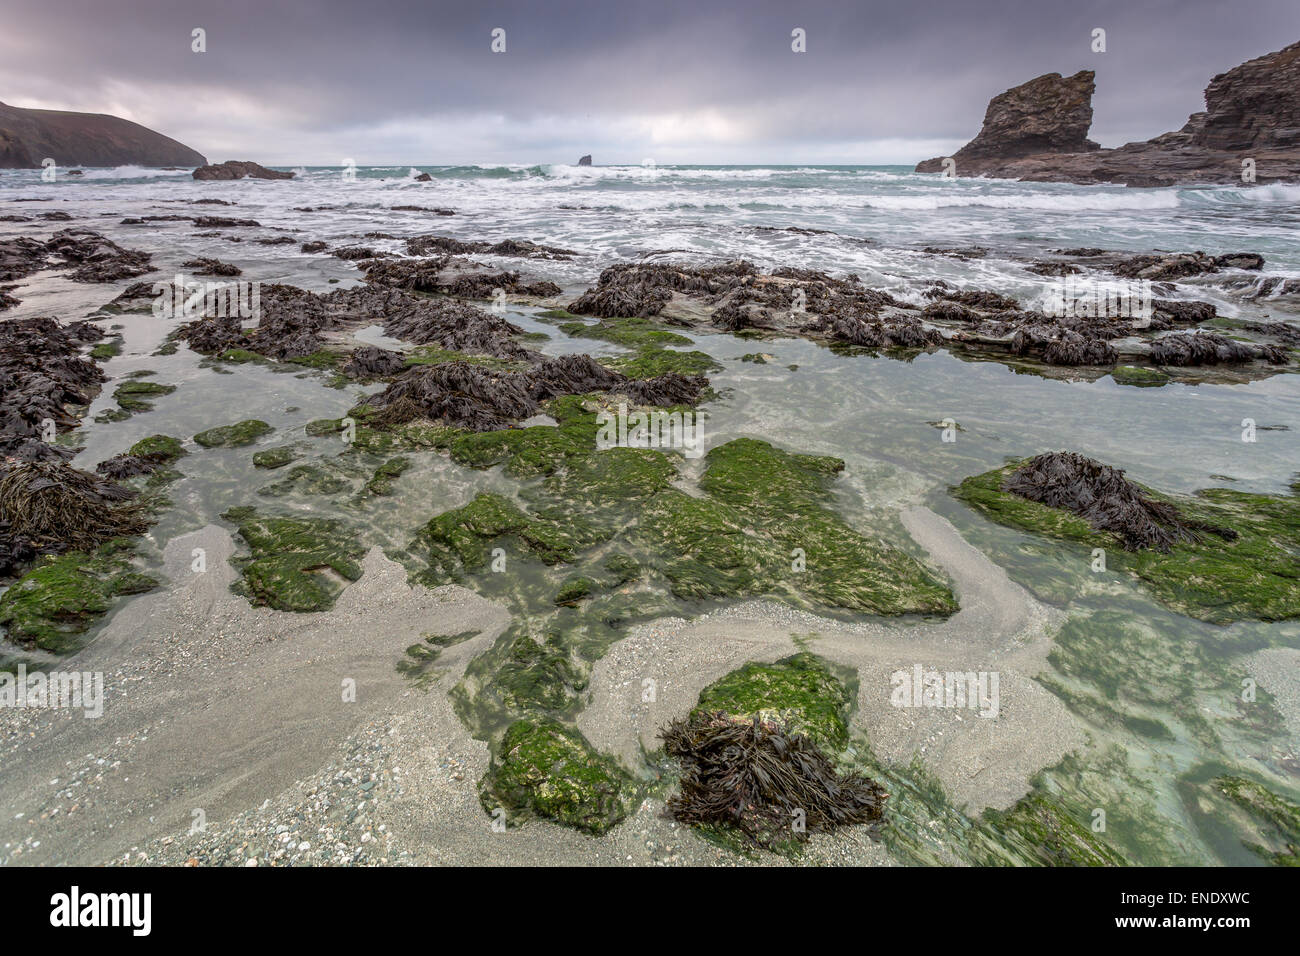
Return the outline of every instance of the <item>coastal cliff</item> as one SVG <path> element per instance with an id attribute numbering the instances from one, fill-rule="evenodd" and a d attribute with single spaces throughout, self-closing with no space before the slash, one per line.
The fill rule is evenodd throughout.
<path id="1" fill-rule="evenodd" d="M 104 114 L 17 108 L 0 103 L 0 169 L 40 168 L 44 158 L 52 158 L 60 166 L 200 166 L 207 161 L 201 154 L 175 140 L 128 120 Z"/>
<path id="2" fill-rule="evenodd" d="M 917 164 L 917 172 L 942 172 L 945 158 L 953 160 L 957 176 L 983 176 L 1045 182 L 1120 183 L 1132 186 L 1161 186 L 1195 183 L 1300 181 L 1300 42 L 1276 52 L 1254 59 L 1214 77 L 1205 91 L 1206 111 L 1193 114 L 1180 130 L 1113 149 L 1101 149 L 1085 138 L 1092 119 L 1091 96 L 1095 88 L 1092 71 L 1082 71 L 1069 78 L 1049 73 L 998 95 L 991 100 L 979 135 L 951 157 L 939 157 Z"/>

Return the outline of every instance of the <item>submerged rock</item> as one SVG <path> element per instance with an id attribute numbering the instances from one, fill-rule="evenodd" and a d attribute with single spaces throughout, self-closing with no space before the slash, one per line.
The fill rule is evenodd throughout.
<path id="1" fill-rule="evenodd" d="M 1048 455 L 1044 461 L 1059 464 L 1059 469 L 1033 468 L 1016 484 L 1035 498 L 1008 490 L 1007 483 L 1022 465 L 1014 464 L 963 480 L 953 494 L 994 521 L 1105 552 L 1109 570 L 1134 574 L 1162 603 L 1192 617 L 1221 625 L 1242 619 L 1281 620 L 1300 617 L 1300 485 L 1293 485 L 1293 495 L 1256 495 L 1223 488 L 1205 489 L 1188 498 L 1162 495 L 1127 481 L 1119 472 L 1080 456 Z"/>
<path id="2" fill-rule="evenodd" d="M 549 720 L 528 719 L 515 722 L 507 729 L 492 765 L 480 783 L 480 802 L 490 816 L 504 809 L 506 826 L 514 826 L 536 817 L 595 834 L 603 834 L 626 818 L 633 789 L 631 780 L 612 758 L 597 753 L 579 733 Z"/>
<path id="3" fill-rule="evenodd" d="M 240 569 L 241 577 L 235 588 L 255 603 L 283 611 L 302 612 L 320 611 L 330 609 L 346 584 L 359 579 L 363 573 L 359 561 L 365 551 L 340 521 L 327 519 L 273 516 L 244 507 L 232 509 L 221 517 L 237 524 L 238 534 L 249 547 L 250 555 L 234 559 L 233 563 Z"/>

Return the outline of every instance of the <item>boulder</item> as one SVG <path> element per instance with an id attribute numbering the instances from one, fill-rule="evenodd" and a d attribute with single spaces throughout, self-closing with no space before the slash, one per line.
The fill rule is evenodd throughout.
<path id="1" fill-rule="evenodd" d="M 585 155 L 579 159 L 577 165 L 580 166 L 592 166 L 592 158 L 590 154 L 587 155 Z"/>

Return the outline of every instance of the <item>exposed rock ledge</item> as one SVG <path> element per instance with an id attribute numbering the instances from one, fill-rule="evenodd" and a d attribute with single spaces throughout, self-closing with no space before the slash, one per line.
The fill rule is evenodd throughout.
<path id="1" fill-rule="evenodd" d="M 1254 160 L 1254 182 L 1300 181 L 1300 42 L 1277 52 L 1253 59 L 1213 78 L 1205 92 L 1207 111 L 1193 114 L 1181 130 L 1114 149 L 1100 149 L 1085 137 L 1092 118 L 1093 72 L 1084 70 L 1069 78 L 1049 73 L 998 95 L 990 102 L 980 134 L 952 157 L 956 175 L 1083 183 L 1112 182 L 1135 186 L 1243 182 L 1243 160 Z M 917 172 L 942 172 L 946 156 L 918 163 Z"/>
<path id="2" fill-rule="evenodd" d="M 53 158 L 59 167 L 79 166 L 199 166 L 207 161 L 201 154 L 171 138 L 124 119 L 104 114 L 17 108 L 0 103 L 0 169 L 40 168 L 44 159 Z"/>

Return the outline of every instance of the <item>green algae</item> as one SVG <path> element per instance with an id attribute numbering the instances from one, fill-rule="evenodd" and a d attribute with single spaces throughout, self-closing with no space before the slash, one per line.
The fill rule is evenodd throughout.
<path id="1" fill-rule="evenodd" d="M 1300 805 L 1270 790 L 1256 781 L 1233 775 L 1216 777 L 1212 784 L 1221 792 L 1249 814 L 1263 833 L 1262 838 L 1269 846 L 1253 841 L 1245 842 L 1246 847 L 1264 859 L 1278 866 L 1300 867 Z"/>
<path id="2" fill-rule="evenodd" d="M 412 461 L 405 457 L 395 457 L 381 464 L 376 470 L 373 476 L 367 483 L 366 488 L 371 494 L 383 496 L 391 494 L 392 489 L 398 478 L 412 466 Z"/>
<path id="3" fill-rule="evenodd" d="M 417 541 L 428 548 L 431 576 L 425 576 L 440 583 L 459 580 L 463 573 L 481 570 L 488 565 L 490 548 L 494 543 L 509 540 L 549 565 L 572 559 L 577 552 L 595 543 L 597 537 L 591 529 L 547 520 L 528 514 L 502 494 L 479 493 L 468 505 L 441 514 L 430 520 L 417 535 Z"/>
<path id="4" fill-rule="evenodd" d="M 480 783 L 480 802 L 490 816 L 503 809 L 505 825 L 514 826 L 536 817 L 598 835 L 604 833 L 627 817 L 632 794 L 632 782 L 614 760 L 595 751 L 580 734 L 552 721 L 524 719 L 514 722 L 505 732 L 498 754 Z"/>
<path id="5" fill-rule="evenodd" d="M 1178 789 L 1191 816 L 1207 841 L 1220 848 L 1228 863 L 1238 865 L 1262 862 L 1276 866 L 1300 867 L 1300 804 L 1258 781 L 1234 772 L 1224 773 L 1220 767 L 1205 765 L 1192 769 L 1179 780 Z"/>
<path id="6" fill-rule="evenodd" d="M 572 606 L 589 597 L 597 590 L 598 586 L 591 578 L 579 575 L 574 575 L 565 579 L 556 593 L 554 600 L 554 604 Z"/>
<path id="7" fill-rule="evenodd" d="M 113 398 L 121 409 L 127 412 L 141 412 L 150 410 L 155 406 L 147 398 L 170 394 L 176 390 L 176 386 L 135 379 L 123 382 L 114 391 Z"/>
<path id="8" fill-rule="evenodd" d="M 118 338 L 110 342 L 100 344 L 95 346 L 91 349 L 89 354 L 91 358 L 97 361 L 106 361 L 121 354 L 122 348 L 122 340 Z"/>
<path id="9" fill-rule="evenodd" d="M 1181 613 L 1210 623 L 1225 624 L 1244 619 L 1272 621 L 1300 617 L 1300 497 L 1252 494 L 1221 488 L 1203 490 L 1190 497 L 1173 497 L 1143 488 L 1151 497 L 1174 504 L 1188 520 L 1232 528 L 1240 537 L 1230 543 L 1212 535 L 1197 543 L 1179 542 L 1166 554 L 1153 550 L 1126 552 L 1117 536 L 1093 529 L 1088 522 L 1065 509 L 1052 508 L 1001 490 L 1005 478 L 1019 463 L 1015 462 L 963 481 L 952 493 L 995 522 L 1091 548 L 1105 548 L 1109 570 L 1132 573 L 1161 603 Z"/>
<path id="10" fill-rule="evenodd" d="M 811 653 L 803 652 L 768 664 L 751 662 L 719 679 L 701 692 L 695 712 L 722 711 L 740 718 L 762 720 L 786 725 L 792 733 L 803 734 L 828 751 L 842 751 L 849 741 L 848 723 L 857 697 L 857 676 L 851 670 L 837 667 Z"/>
<path id="11" fill-rule="evenodd" d="M 232 348 L 219 353 L 218 358 L 222 361 L 234 364 L 243 364 L 251 362 L 266 362 L 267 360 L 264 356 L 246 349 L 236 348 Z"/>
<path id="12" fill-rule="evenodd" d="M 341 362 L 343 357 L 339 352 L 326 349 L 320 349 L 305 356 L 297 356 L 285 360 L 290 364 L 299 365 L 314 369 L 325 370 L 331 370 L 337 367 Z"/>
<path id="13" fill-rule="evenodd" d="M 1177 862 L 1193 862 L 1176 855 L 1172 836 L 1162 830 L 1151 793 L 1131 777 L 1123 751 L 1113 750 L 1095 756 L 1089 769 L 1073 754 L 1035 777 L 1031 791 L 1006 810 L 990 809 L 975 815 L 953 805 L 940 781 L 917 757 L 905 766 L 891 766 L 878 761 L 863 738 L 854 738 L 852 765 L 883 784 L 891 794 L 878 834 L 895 858 L 907 865 L 1042 866 L 1127 866 L 1132 846 L 1137 845 Z"/>
<path id="14" fill-rule="evenodd" d="M 252 457 L 252 461 L 255 467 L 265 469 L 275 469 L 285 466 L 298 459 L 299 455 L 295 449 L 290 446 L 281 446 L 255 453 Z"/>
<path id="15" fill-rule="evenodd" d="M 347 478 L 331 472 L 325 468 L 314 464 L 304 464 L 293 468 L 280 479 L 259 489 L 258 494 L 265 497 L 281 497 L 295 492 L 311 495 L 335 495 L 352 488 L 352 482 Z"/>
<path id="16" fill-rule="evenodd" d="M 611 318 L 600 320 L 593 324 L 580 321 L 564 322 L 558 326 L 559 330 L 570 337 L 594 339 L 633 348 L 672 345 L 691 345 L 692 339 L 643 318 Z"/>
<path id="17" fill-rule="evenodd" d="M 194 435 L 194 441 L 205 448 L 246 446 L 253 443 L 259 438 L 274 431 L 273 427 L 261 420 L 245 420 L 237 423 L 213 428 Z"/>
<path id="18" fill-rule="evenodd" d="M 247 506 L 227 511 L 222 517 L 237 525 L 237 532 L 251 551 L 250 555 L 231 559 L 241 575 L 233 588 L 254 603 L 285 611 L 306 612 L 330 609 L 346 584 L 361 578 L 362 569 L 358 561 L 365 551 L 339 521 L 328 519 L 264 515 Z"/>
<path id="19" fill-rule="evenodd" d="M 1135 734 L 1166 742 L 1191 738 L 1210 748 L 1222 746 L 1215 724 L 1207 715 L 1211 713 L 1233 713 L 1233 731 L 1261 742 L 1283 731 L 1283 721 L 1269 694 L 1260 687 L 1253 702 L 1243 702 L 1240 692 L 1247 671 L 1226 658 L 1226 650 L 1199 634 L 1143 620 L 1140 608 L 1099 610 L 1085 617 L 1070 617 L 1055 636 L 1048 659 L 1061 678 L 1042 676 L 1037 679 L 1080 715 L 1102 726 L 1122 727 Z M 1168 714 L 1178 721 L 1177 734 L 1155 715 Z"/>
<path id="20" fill-rule="evenodd" d="M 1139 387 L 1159 387 L 1171 381 L 1171 377 L 1166 373 L 1158 369 L 1129 366 L 1118 366 L 1110 371 L 1111 377 L 1117 384 Z"/>
<path id="21" fill-rule="evenodd" d="M 11 642 L 26 647 L 36 647 L 52 653 L 63 654 L 78 649 L 78 637 L 110 610 L 116 597 L 149 591 L 158 586 L 157 580 L 136 570 L 132 562 L 135 547 L 126 540 L 114 540 L 89 553 L 75 552 L 43 558 L 0 596 L 0 623 Z"/>
<path id="22" fill-rule="evenodd" d="M 758 439 L 738 439 L 709 451 L 699 485 L 709 498 L 694 498 L 669 489 L 651 501 L 642 526 L 662 554 L 670 555 L 663 570 L 681 596 L 756 594 L 774 590 L 799 592 L 829 606 L 880 614 L 949 614 L 957 609 L 952 592 L 919 562 L 905 552 L 861 535 L 828 508 L 833 501 L 831 479 L 844 467 L 840 459 L 786 452 Z"/>
<path id="23" fill-rule="evenodd" d="M 187 454 L 182 445 L 180 439 L 160 434 L 156 434 L 137 441 L 127 451 L 127 455 L 149 458 L 160 463 L 173 463 Z"/>
<path id="24" fill-rule="evenodd" d="M 695 375 L 704 375 L 724 368 L 719 362 L 708 354 L 698 350 L 680 350 L 655 346 L 641 346 L 628 355 L 606 358 L 601 361 L 607 366 L 632 378 L 639 379 L 652 378 L 672 373 L 688 376 Z"/>

